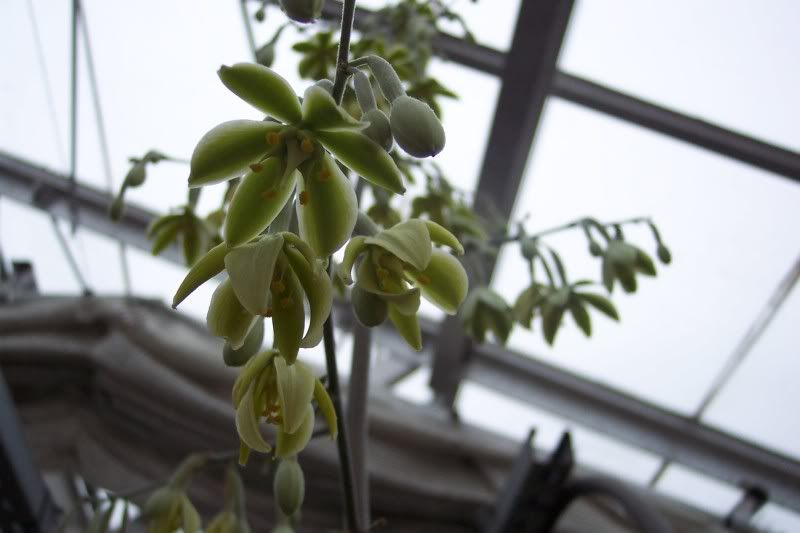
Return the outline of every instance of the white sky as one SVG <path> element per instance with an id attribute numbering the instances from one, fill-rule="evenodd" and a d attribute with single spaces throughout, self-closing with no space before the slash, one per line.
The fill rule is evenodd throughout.
<path id="1" fill-rule="evenodd" d="M 619 325 L 593 315 L 595 335 L 586 341 L 567 318 L 554 349 L 545 346 L 538 333 L 516 329 L 509 345 L 531 355 L 682 413 L 691 413 L 800 250 L 800 187 L 778 177 L 556 99 L 548 100 L 514 215 L 532 214 L 527 227 L 533 231 L 589 213 L 605 220 L 643 214 L 655 216 L 675 259 L 633 297 L 614 294 L 623 319 Z M 679 1 L 658 4 L 596 0 L 577 4 L 560 62 L 563 69 L 644 98 L 800 151 L 800 69 L 796 68 L 800 44 L 800 4 L 790 0 L 754 4 L 743 0 Z M 83 0 L 89 23 L 116 186 L 127 171 L 127 157 L 154 148 L 186 158 L 201 135 L 217 123 L 233 118 L 261 118 L 224 88 L 214 74 L 219 65 L 250 59 L 237 0 L 125 1 Z M 28 12 L 28 0 L 4 0 L 0 10 L 0 149 L 63 172 L 68 134 L 69 1 L 33 0 L 55 103 L 56 135 L 51 119 Z M 800 459 L 800 422 L 794 410 L 800 401 L 796 375 L 800 298 L 797 289 L 708 413 L 707 422 Z M 540 426 L 540 441 L 553 444 L 565 426 L 575 430 L 580 460 L 615 472 L 643 482 L 657 469 L 658 459 L 493 392 L 468 383 L 459 400 L 467 419 L 520 439 L 531 425 Z M 438 159 L 456 185 L 469 190 L 476 182 L 499 88 L 498 79 L 436 60 L 431 70 L 461 95 L 460 101 L 443 101 L 447 146 Z M 34 259 L 44 293 L 79 291 L 44 215 L 4 199 L 0 204 L 0 242 L 7 257 Z M 91 285 L 100 293 L 119 293 L 123 288 L 116 243 L 83 229 L 70 243 Z M 480 42 L 507 50 L 519 0 L 458 1 Z M 99 187 L 106 187 L 86 72 L 81 64 L 79 179 Z M 186 168 L 165 162 L 149 169 L 147 186 L 133 191 L 129 199 L 159 211 L 184 201 Z M 182 276 L 181 268 L 129 249 L 133 293 L 167 299 Z M 714 512 L 725 512 L 739 492 L 730 487 L 709 490 L 710 479 L 672 467 L 658 489 L 694 499 Z M 573 277 L 599 276 L 599 264 L 588 257 L 580 234 L 569 234 L 552 239 L 566 258 Z M 515 250 L 502 253 L 495 288 L 512 299 L 526 284 L 526 270 Z M 306 84 L 295 75 L 296 55 L 286 49 L 299 38 L 293 29 L 285 32 L 275 67 L 301 93 Z M 771 506 L 761 517 L 774 527 L 797 528 L 796 517 Z M 214 286 L 206 287 L 184 304 L 187 312 L 201 319 Z M 257 41 L 263 42 L 283 19 L 271 10 L 267 22 L 256 26 Z M 408 397 L 419 397 L 426 380 L 422 372 L 404 384 Z M 519 416 L 497 419 L 484 413 L 487 403 Z M 651 253 L 654 245 L 645 230 L 628 233 Z M 205 194 L 201 205 L 210 209 L 219 199 L 221 186 Z M 364 0 L 365 7 L 382 3 Z"/>

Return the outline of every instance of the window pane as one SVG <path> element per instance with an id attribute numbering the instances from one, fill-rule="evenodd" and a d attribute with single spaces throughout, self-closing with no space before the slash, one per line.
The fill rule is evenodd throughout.
<path id="1" fill-rule="evenodd" d="M 675 256 L 672 266 L 658 266 L 658 279 L 643 279 L 636 295 L 613 294 L 622 319 L 619 325 L 596 315 L 592 339 L 584 338 L 568 316 L 552 349 L 543 342 L 538 323 L 534 332 L 516 328 L 509 345 L 524 352 L 676 410 L 691 414 L 750 323 L 755 319 L 800 246 L 800 235 L 786 229 L 800 227 L 800 186 L 714 154 L 558 100 L 550 100 L 514 214 L 514 220 L 530 213 L 529 232 L 588 215 L 607 221 L 651 214 Z M 578 230 L 544 239 L 563 253 L 571 279 L 600 279 L 600 262 L 588 255 L 586 241 Z M 527 267 L 514 247 L 503 251 L 494 285 L 512 301 L 528 282 Z M 626 236 L 653 255 L 655 246 L 646 226 L 627 229 Z"/>
<path id="2" fill-rule="evenodd" d="M 594 1 L 577 2 L 560 62 L 563 69 L 632 94 L 800 152 L 800 138 L 797 134 L 797 125 L 800 121 L 800 69 L 796 68 L 800 39 L 796 24 L 800 17 L 800 4 L 791 0 L 776 0 L 763 4 L 740 0 L 675 1 L 662 3 Z"/>
<path id="3" fill-rule="evenodd" d="M 656 486 L 657 490 L 674 498 L 693 505 L 713 514 L 724 516 L 728 514 L 738 502 L 741 497 L 741 491 L 735 487 L 721 482 L 679 465 L 670 465 Z"/>

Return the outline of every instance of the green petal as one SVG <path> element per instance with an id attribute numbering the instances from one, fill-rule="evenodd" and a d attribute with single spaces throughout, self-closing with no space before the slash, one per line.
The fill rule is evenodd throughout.
<path id="1" fill-rule="evenodd" d="M 153 220 L 149 225 L 146 231 L 146 238 L 151 239 L 165 227 L 181 221 L 184 215 L 182 214 L 173 214 L 159 217 Z"/>
<path id="2" fill-rule="evenodd" d="M 207 325 L 211 334 L 222 337 L 236 349 L 242 346 L 247 335 L 251 328 L 255 323 L 256 317 L 248 312 L 237 299 L 231 284 L 230 280 L 226 280 L 217 287 L 212 296 L 207 315 Z"/>
<path id="3" fill-rule="evenodd" d="M 294 456 L 304 449 L 310 440 L 314 429 L 314 411 L 309 403 L 305 408 L 304 414 L 300 424 L 294 433 L 288 433 L 279 428 L 277 434 L 276 450 L 275 453 L 278 458 L 285 458 Z"/>
<path id="4" fill-rule="evenodd" d="M 389 292 L 381 289 L 379 282 L 375 275 L 374 265 L 370 262 L 365 260 L 361 264 L 358 269 L 358 280 L 356 286 L 380 297 L 390 304 L 399 312 L 403 314 L 410 315 L 416 314 L 420 305 L 420 289 L 415 287 L 408 287 L 400 292 Z"/>
<path id="5" fill-rule="evenodd" d="M 348 130 L 340 130 L 338 131 L 321 131 L 315 132 L 315 136 L 336 158 L 353 171 L 374 185 L 402 195 L 405 191 L 401 174 L 394 161 L 383 148 L 361 132 Z"/>
<path id="6" fill-rule="evenodd" d="M 151 254 L 155 256 L 159 255 L 161 252 L 174 242 L 179 232 L 183 226 L 183 217 L 178 218 L 180 219 L 161 225 L 153 237 L 153 243 L 151 249 Z"/>
<path id="7" fill-rule="evenodd" d="M 201 520 L 198 512 L 185 494 L 182 498 L 181 509 L 182 507 L 182 531 L 185 533 L 196 533 L 200 528 L 201 524 Z"/>
<path id="8" fill-rule="evenodd" d="M 402 337 L 414 350 L 418 351 L 422 350 L 421 333 L 418 319 L 416 315 L 407 315 L 398 311 L 394 305 L 389 304 L 389 318 Z"/>
<path id="9" fill-rule="evenodd" d="M 602 313 L 614 320 L 619 320 L 619 315 L 615 307 L 611 301 L 603 296 L 591 293 L 576 293 L 576 296 Z"/>
<path id="10" fill-rule="evenodd" d="M 656 276 L 656 268 L 653 261 L 648 254 L 641 250 L 637 250 L 637 254 L 635 263 L 635 267 L 637 271 L 649 276 Z"/>
<path id="11" fill-rule="evenodd" d="M 352 129 L 360 130 L 368 125 L 359 121 L 350 116 L 342 107 L 337 105 L 329 92 L 317 85 L 313 85 L 305 91 L 302 106 L 302 122 L 314 131 L 327 130 Z"/>
<path id="12" fill-rule="evenodd" d="M 275 265 L 284 243 L 284 239 L 279 235 L 266 235 L 257 241 L 230 249 L 224 259 L 225 267 L 234 291 L 239 301 L 248 312 L 254 315 L 269 315 L 270 301 L 270 286 L 272 282 Z"/>
<path id="13" fill-rule="evenodd" d="M 316 379 L 314 389 L 314 398 L 317 402 L 320 411 L 325 419 L 332 439 L 336 439 L 338 433 L 337 418 L 336 412 L 332 401 L 326 389 L 319 379 Z"/>
<path id="14" fill-rule="evenodd" d="M 526 328 L 530 328 L 533 317 L 535 311 L 543 301 L 545 297 L 541 289 L 541 285 L 537 283 L 533 284 L 521 292 L 518 296 L 512 310 L 515 319 Z"/>
<path id="15" fill-rule="evenodd" d="M 258 317 L 255 324 L 248 334 L 242 346 L 238 349 L 233 349 L 229 343 L 225 343 L 223 351 L 223 360 L 227 366 L 238 367 L 243 365 L 255 354 L 259 351 L 263 343 L 264 331 L 264 317 Z"/>
<path id="16" fill-rule="evenodd" d="M 283 258 L 280 268 L 282 272 L 281 280 L 284 286 L 284 291 L 278 291 L 273 284 L 271 293 L 272 301 L 272 315 L 274 346 L 288 362 L 295 362 L 301 343 L 305 326 L 305 316 L 303 296 L 303 289 L 296 275 Z"/>
<path id="17" fill-rule="evenodd" d="M 256 378 L 260 376 L 272 363 L 272 359 L 277 355 L 277 351 L 273 350 L 267 350 L 249 359 L 238 375 L 234 383 L 232 390 L 232 403 L 234 408 L 238 408 L 243 398 L 245 393 Z"/>
<path id="18" fill-rule="evenodd" d="M 262 453 L 270 453 L 271 447 L 264 439 L 259 429 L 259 419 L 256 407 L 254 404 L 253 391 L 254 383 L 251 383 L 236 411 L 235 421 L 238 434 L 243 443 L 252 449 Z"/>
<path id="19" fill-rule="evenodd" d="M 243 179 L 237 188 L 231 201 L 226 219 L 226 223 L 224 237 L 231 247 L 245 243 L 267 228 L 288 201 L 293 191 L 298 173 L 291 173 L 285 178 L 282 174 L 282 161 L 278 158 L 270 158 L 261 164 L 257 172 L 249 172 Z"/>
<path id="20" fill-rule="evenodd" d="M 343 259 L 337 270 L 340 277 L 341 277 L 345 284 L 350 285 L 353 283 L 352 270 L 354 263 L 361 254 L 367 247 L 367 237 L 361 236 L 356 236 L 351 239 L 346 246 Z"/>
<path id="21" fill-rule="evenodd" d="M 542 321 L 544 337 L 548 344 L 552 345 L 553 343 L 563 316 L 565 309 L 564 307 L 545 304 L 542 311 L 543 323 Z"/>
<path id="22" fill-rule="evenodd" d="M 602 259 L 602 282 L 605 287 L 609 293 L 613 292 L 614 285 L 615 281 L 615 276 L 614 269 L 613 265 L 608 256 L 607 256 Z"/>
<path id="23" fill-rule="evenodd" d="M 283 421 L 281 425 L 283 431 L 290 434 L 295 433 L 303 422 L 306 408 L 309 407 L 313 396 L 316 379 L 311 369 L 303 363 L 299 361 L 287 366 L 287 361 L 283 357 L 277 356 L 274 360 Z"/>
<path id="24" fill-rule="evenodd" d="M 434 221 L 425 220 L 425 223 L 429 232 L 431 241 L 434 243 L 450 247 L 452 249 L 459 255 L 463 255 L 464 251 L 463 247 L 456 237 L 448 230 Z"/>
<path id="25" fill-rule="evenodd" d="M 448 253 L 438 250 L 434 250 L 427 268 L 415 277 L 424 297 L 449 314 L 455 314 L 466 296 L 468 289 L 468 280 L 466 272 L 460 262 L 453 256 Z"/>
<path id="26" fill-rule="evenodd" d="M 269 149 L 266 140 L 267 133 L 279 131 L 283 126 L 272 122 L 244 120 L 235 120 L 220 124 L 204 135 L 197 144 L 192 155 L 190 167 L 189 186 L 196 187 L 220 182 L 240 175 L 253 163 L 261 158 Z"/>
<path id="27" fill-rule="evenodd" d="M 203 222 L 195 217 L 190 217 L 183 226 L 182 247 L 185 262 L 187 266 L 192 266 L 199 258 L 204 253 L 208 251 L 209 235 Z"/>
<path id="28" fill-rule="evenodd" d="M 431 257 L 432 249 L 430 235 L 425 222 L 418 219 L 411 219 L 384 230 L 377 235 L 366 239 L 366 243 L 378 246 L 386 250 L 404 262 L 421 271 L 427 267 Z"/>
<path id="29" fill-rule="evenodd" d="M 270 116 L 289 124 L 293 124 L 301 120 L 302 114 L 298 98 L 287 81 L 271 69 L 255 63 L 239 63 L 230 67 L 223 66 L 219 69 L 218 74 L 224 85 L 235 94 L 251 105 Z"/>
<path id="30" fill-rule="evenodd" d="M 221 243 L 210 250 L 204 256 L 194 263 L 177 290 L 173 298 L 172 307 L 175 308 L 196 289 L 204 283 L 218 274 L 223 270 L 225 263 L 225 257 L 228 252 L 228 247 L 226 243 Z"/>
<path id="31" fill-rule="evenodd" d="M 386 319 L 388 315 L 388 309 L 387 302 L 379 295 L 364 289 L 359 285 L 355 284 L 351 292 L 351 302 L 354 314 L 360 323 L 366 327 L 374 327 L 383 323 Z"/>
<path id="32" fill-rule="evenodd" d="M 355 226 L 358 214 L 358 203 L 352 184 L 343 174 L 336 163 L 326 154 L 318 164 L 310 165 L 306 173 L 299 181 L 300 199 L 297 203 L 298 222 L 301 237 L 306 240 L 319 257 L 327 257 L 337 251 L 350 237 Z"/>
<path id="33" fill-rule="evenodd" d="M 288 246 L 283 249 L 287 259 L 298 279 L 309 303 L 309 325 L 305 335 L 300 343 L 300 347 L 307 348 L 316 346 L 323 337 L 323 324 L 330 314 L 332 304 L 333 290 L 331 281 L 324 269 L 316 272 L 314 268 L 298 250 Z"/>

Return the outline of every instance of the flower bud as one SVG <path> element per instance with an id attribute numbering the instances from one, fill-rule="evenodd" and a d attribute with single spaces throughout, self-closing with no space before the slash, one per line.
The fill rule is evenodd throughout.
<path id="1" fill-rule="evenodd" d="M 595 241 L 591 241 L 589 247 L 589 253 L 594 257 L 598 257 L 602 255 L 603 251 L 600 245 Z"/>
<path id="2" fill-rule="evenodd" d="M 268 42 L 256 51 L 255 57 L 257 62 L 262 65 L 266 67 L 271 67 L 274 61 L 275 57 L 275 46 L 273 42 Z"/>
<path id="3" fill-rule="evenodd" d="M 304 476 L 301 468 L 296 459 L 286 459 L 280 461 L 276 471 L 273 486 L 276 503 L 283 513 L 288 517 L 294 516 L 300 509 L 304 499 L 305 489 Z"/>
<path id="4" fill-rule="evenodd" d="M 114 199 L 111 205 L 110 212 L 109 211 L 110 217 L 113 221 L 118 221 L 121 217 L 124 210 L 124 193 L 121 191 Z"/>
<path id="5" fill-rule="evenodd" d="M 445 145 L 445 133 L 441 123 L 431 108 L 425 103 L 407 96 L 400 96 L 392 104 L 390 120 L 392 134 L 400 147 L 409 154 L 418 158 L 433 156 L 439 153 Z"/>
<path id="6" fill-rule="evenodd" d="M 368 122 L 369 126 L 363 130 L 363 133 L 380 145 L 388 152 L 392 149 L 393 141 L 391 126 L 389 119 L 382 111 L 376 108 L 366 112 L 361 119 Z"/>
<path id="7" fill-rule="evenodd" d="M 323 0 L 278 0 L 282 9 L 289 18 L 297 22 L 306 23 L 312 22 L 321 16 Z"/>
<path id="8" fill-rule="evenodd" d="M 131 168 L 127 174 L 125 178 L 125 182 L 126 186 L 133 187 L 137 187 L 143 184 L 145 180 L 146 176 L 146 170 L 144 161 L 137 161 Z"/>
<path id="9" fill-rule="evenodd" d="M 356 284 L 352 289 L 351 298 L 354 313 L 359 322 L 366 327 L 374 327 L 383 323 L 386 319 L 388 315 L 388 308 L 386 302 L 379 296 L 365 290 Z"/>
<path id="10" fill-rule="evenodd" d="M 262 22 L 266 19 L 266 15 L 264 7 L 262 6 L 255 12 L 254 17 L 257 22 Z"/>
<path id="11" fill-rule="evenodd" d="M 334 87 L 334 82 L 328 79 L 323 79 L 316 82 L 315 85 L 319 86 L 325 90 L 331 95 Z"/>

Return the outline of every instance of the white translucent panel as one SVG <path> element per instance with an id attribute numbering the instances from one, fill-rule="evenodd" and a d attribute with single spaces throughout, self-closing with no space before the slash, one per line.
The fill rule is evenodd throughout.
<path id="1" fill-rule="evenodd" d="M 69 32 L 70 8 L 68 2 L 33 2 L 33 13 L 38 23 L 44 65 L 51 85 L 52 105 L 49 100 L 31 20 L 29 1 L 0 2 L 0 48 L 6 52 L 0 55 L 0 150 L 9 152 L 39 164 L 64 171 L 67 167 L 67 142 L 69 54 Z"/>
<path id="2" fill-rule="evenodd" d="M 238 5 L 208 0 L 187 4 L 151 0 L 119 4 L 88 0 L 83 3 L 89 27 L 109 142 L 114 180 L 118 184 L 129 169 L 128 157 L 142 155 L 150 149 L 157 149 L 173 157 L 189 158 L 198 139 L 208 130 L 219 123 L 236 118 L 261 119 L 262 115 L 237 98 L 222 85 L 215 73 L 220 65 L 250 59 Z M 148 168 L 148 181 L 143 187 L 129 191 L 131 200 L 160 211 L 185 202 L 188 166 L 175 163 L 163 162 Z M 103 170 L 99 160 L 81 152 L 81 176 L 103 176 Z"/>
<path id="3" fill-rule="evenodd" d="M 642 279 L 637 294 L 625 296 L 618 288 L 612 297 L 622 316 L 618 325 L 595 314 L 593 338 L 586 340 L 567 316 L 552 348 L 543 342 L 538 321 L 533 333 L 516 327 L 508 344 L 515 349 L 686 414 L 694 411 L 712 381 L 795 258 L 800 242 L 800 235 L 787 229 L 800 226 L 800 186 L 734 161 L 558 100 L 550 100 L 514 211 L 514 219 L 530 213 L 529 232 L 590 215 L 607 222 L 638 215 L 652 215 L 674 255 L 673 265 L 660 266 L 657 279 Z M 590 257 L 580 230 L 544 238 L 563 254 L 571 279 L 600 279 L 600 261 Z M 494 285 L 511 301 L 529 282 L 527 266 L 512 246 L 503 252 Z M 655 247 L 647 227 L 630 227 L 625 235 L 652 255 Z"/>
<path id="4" fill-rule="evenodd" d="M 158 299 L 166 305 L 170 307 L 175 291 L 186 274 L 187 268 L 162 259 L 133 248 L 128 248 L 127 254 L 130 271 L 132 293 L 138 297 Z M 179 305 L 178 310 L 199 321 L 205 323 L 208 306 L 212 295 L 218 284 L 216 278 L 207 282 L 197 289 Z"/>
<path id="5" fill-rule="evenodd" d="M 70 236 L 67 223 L 63 222 L 61 227 L 65 228 L 63 232 L 67 236 L 79 267 L 88 285 L 95 294 L 120 296 L 125 293 L 125 280 L 120 246 L 119 242 L 80 226 L 74 238 Z"/>
<path id="6" fill-rule="evenodd" d="M 663 3 L 595 1 L 577 2 L 559 63 L 563 69 L 658 103 L 800 151 L 800 137 L 797 133 L 797 125 L 800 121 L 800 70 L 796 68 L 800 39 L 797 29 L 800 18 L 800 4 L 792 0 L 774 0 L 765 5 L 744 0 L 676 1 Z"/>
<path id="7" fill-rule="evenodd" d="M 10 200 L 3 198 L 0 202 L 0 240 L 4 260 L 8 263 L 15 260 L 32 262 L 36 281 L 40 293 L 49 295 L 56 294 L 79 294 L 82 289 L 72 270 L 57 238 L 49 215 Z"/>
<path id="8" fill-rule="evenodd" d="M 430 403 L 434 399 L 432 391 L 428 384 L 430 379 L 431 372 L 429 367 L 420 367 L 393 386 L 392 392 L 400 398 L 408 402 L 420 405 L 424 405 Z"/>
<path id="9" fill-rule="evenodd" d="M 711 405 L 705 417 L 705 421 L 750 440 L 800 459 L 800 422 L 796 408 L 800 401 L 800 391 L 797 386 L 797 362 L 800 333 L 797 327 L 800 322 L 800 291 L 796 285 L 771 323 L 731 379 Z"/>
<path id="10" fill-rule="evenodd" d="M 463 17 L 467 25 L 479 44 L 505 51 L 510 47 L 520 3 L 520 0 L 490 0 L 473 2 L 469 0 L 458 0 L 453 2 L 444 2 L 453 11 Z M 463 30 L 458 23 L 442 20 L 439 27 L 443 30 L 457 36 L 463 35 Z M 358 5 L 373 10 L 379 9 L 387 5 L 386 0 L 359 0 Z"/>
<path id="11" fill-rule="evenodd" d="M 741 490 L 731 485 L 726 484 L 687 468 L 674 464 L 668 467 L 656 486 L 657 491 L 702 509 L 713 514 L 723 516 L 728 514 L 740 500 L 742 495 Z"/>
<path id="12" fill-rule="evenodd" d="M 753 518 L 753 525 L 761 530 L 773 533 L 791 533 L 800 531 L 800 514 L 773 503 L 767 503 Z"/>

